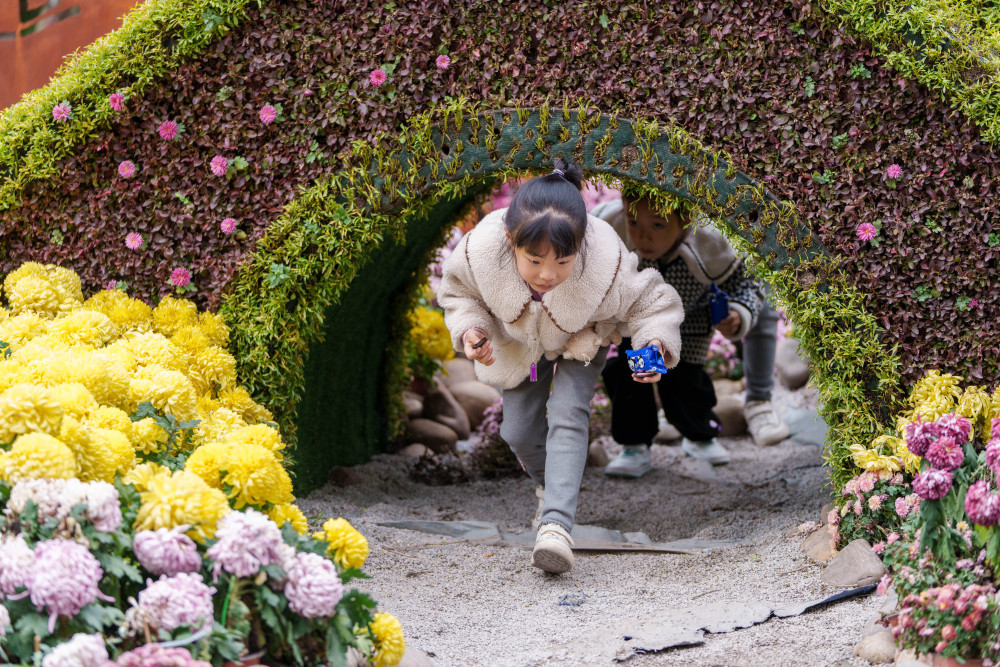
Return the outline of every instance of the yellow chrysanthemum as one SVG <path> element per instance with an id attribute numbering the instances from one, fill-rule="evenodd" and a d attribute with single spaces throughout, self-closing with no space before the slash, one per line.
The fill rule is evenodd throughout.
<path id="1" fill-rule="evenodd" d="M 46 273 L 46 269 L 45 265 L 35 262 L 26 262 L 5 276 L 3 283 L 3 289 L 9 296 L 9 291 L 14 284 L 23 278 L 27 276 L 45 277 Z"/>
<path id="2" fill-rule="evenodd" d="M 34 383 L 34 376 L 30 368 L 26 366 L 19 360 L 13 357 L 10 357 L 0 361 L 0 392 L 5 391 L 15 385 L 25 383 Z"/>
<path id="3" fill-rule="evenodd" d="M 120 336 L 129 332 L 149 332 L 152 327 L 152 308 L 140 300 L 128 297 L 122 290 L 106 290 L 99 292 L 85 302 L 85 308 L 102 313 L 107 316 L 113 325 L 115 335 Z"/>
<path id="4" fill-rule="evenodd" d="M 114 327 L 110 319 L 104 314 L 88 310 L 77 310 L 60 317 L 50 323 L 47 334 L 57 336 L 70 344 L 81 344 L 93 347 L 99 347 L 109 342 L 114 334 Z"/>
<path id="5" fill-rule="evenodd" d="M 247 425 L 245 421 L 235 412 L 223 407 L 219 408 L 204 416 L 203 420 L 194 429 L 193 438 L 196 443 L 208 443 L 219 440 L 228 432 Z"/>
<path id="6" fill-rule="evenodd" d="M 32 384 L 19 384 L 9 388 L 0 395 L 0 443 L 8 443 L 20 434 L 38 432 L 54 435 L 58 434 L 63 414 L 62 408 L 46 387 Z"/>
<path id="7" fill-rule="evenodd" d="M 272 452 L 279 461 L 283 459 L 281 451 L 285 446 L 277 429 L 265 424 L 256 424 L 235 429 L 222 436 L 222 442 L 241 445 L 254 445 L 261 446 Z"/>
<path id="8" fill-rule="evenodd" d="M 59 292 L 49 281 L 42 277 L 31 275 L 24 277 L 12 285 L 10 289 L 6 290 L 11 308 L 14 312 L 34 312 L 40 315 L 52 316 L 58 313 L 62 304 Z"/>
<path id="9" fill-rule="evenodd" d="M 87 429 L 92 450 L 96 452 L 104 452 L 105 459 L 102 463 L 105 470 L 105 476 L 102 481 L 113 482 L 116 473 L 127 473 L 136 463 L 135 451 L 127 436 L 119 431 L 111 429 L 91 427 Z"/>
<path id="10" fill-rule="evenodd" d="M 437 310 L 425 307 L 419 307 L 410 314 L 411 324 L 410 337 L 415 340 L 419 352 L 432 359 L 443 361 L 451 359 L 455 356 L 455 352 L 449 331 L 445 325 L 443 313 Z"/>
<path id="11" fill-rule="evenodd" d="M 882 435 L 875 438 L 871 444 L 870 449 L 875 451 L 879 454 L 884 455 L 894 453 L 898 446 L 901 439 L 895 436 L 889 435 Z"/>
<path id="12" fill-rule="evenodd" d="M 268 409 L 254 401 L 250 395 L 243 387 L 235 386 L 218 391 L 218 400 L 221 405 L 239 414 L 248 423 L 252 424 L 265 421 L 274 422 L 274 416 Z"/>
<path id="13" fill-rule="evenodd" d="M 211 345 L 210 341 L 199 326 L 193 325 L 188 325 L 180 328 L 170 339 L 171 343 L 179 347 L 187 353 L 190 357 L 197 354 Z"/>
<path id="14" fill-rule="evenodd" d="M 198 353 L 190 360 L 189 378 L 199 393 L 207 393 L 214 389 L 224 389 L 236 384 L 235 358 L 223 349 L 216 346 L 211 346 Z"/>
<path id="15" fill-rule="evenodd" d="M 59 403 L 63 410 L 65 416 L 70 416 L 82 421 L 90 412 L 98 409 L 98 403 L 91 393 L 80 382 L 66 382 L 49 387 L 49 391 L 54 400 Z"/>
<path id="16" fill-rule="evenodd" d="M 885 456 L 880 454 L 876 450 L 866 448 L 858 444 L 849 446 L 854 463 L 860 468 L 882 473 L 892 473 L 899 472 L 902 468 L 898 459 L 893 456 Z"/>
<path id="17" fill-rule="evenodd" d="M 79 278 L 74 272 L 54 265 L 39 265 L 30 262 L 33 266 L 24 265 L 7 276 L 4 282 L 4 288 L 13 312 L 33 311 L 43 315 L 54 316 L 61 312 L 68 312 L 83 303 Z"/>
<path id="18" fill-rule="evenodd" d="M 54 479 L 70 479 L 77 476 L 77 463 L 72 451 L 64 443 L 48 434 L 35 432 L 18 437 L 4 459 L 4 477 L 12 484 L 17 484 L 20 480 L 45 478 Z"/>
<path id="19" fill-rule="evenodd" d="M 169 439 L 169 435 L 152 417 L 147 417 L 133 423 L 133 431 L 134 437 L 133 444 L 136 450 L 148 454 L 158 451 Z"/>
<path id="20" fill-rule="evenodd" d="M 211 486 L 222 489 L 228 489 L 227 494 L 236 510 L 249 505 L 260 507 L 270 504 L 288 503 L 293 500 L 291 477 L 268 448 L 253 444 L 236 444 L 221 442 L 213 442 L 198 447 L 189 457 L 184 468 L 193 472 Z"/>
<path id="21" fill-rule="evenodd" d="M 139 333 L 127 335 L 126 339 L 137 364 L 141 366 L 155 365 L 169 370 L 182 371 L 187 371 L 187 355 L 182 349 L 170 342 L 170 340 L 158 333 Z"/>
<path id="22" fill-rule="evenodd" d="M 46 365 L 46 373 L 47 381 L 53 384 L 60 383 L 77 382 L 83 385 L 100 404 L 110 405 L 124 409 L 128 407 L 128 374 L 113 355 L 106 354 L 103 350 L 87 350 L 79 348 L 72 348 L 50 360 Z"/>
<path id="23" fill-rule="evenodd" d="M 327 520 L 323 525 L 321 530 L 313 534 L 315 538 L 324 540 L 329 543 L 328 550 L 335 562 L 343 568 L 360 568 L 368 558 L 369 546 L 365 537 L 359 532 L 346 520 L 341 518 Z"/>
<path id="24" fill-rule="evenodd" d="M 0 339 L 7 343 L 14 351 L 26 342 L 47 332 L 49 320 L 33 312 L 25 312 L 11 317 L 0 325 Z"/>
<path id="25" fill-rule="evenodd" d="M 149 486 L 149 480 L 158 475 L 171 473 L 170 469 L 160 464 L 153 462 L 145 462 L 137 465 L 123 475 L 122 481 L 126 484 L 132 485 L 140 493 L 147 490 Z"/>
<path id="26" fill-rule="evenodd" d="M 897 439 L 896 447 L 894 453 L 899 459 L 903 468 L 907 473 L 914 474 L 919 473 L 921 458 L 911 452 L 908 448 L 905 440 L 901 439 Z"/>
<path id="27" fill-rule="evenodd" d="M 931 370 L 915 384 L 909 399 L 910 403 L 914 408 L 913 416 L 919 415 L 926 419 L 935 419 L 952 411 L 957 400 L 961 396 L 961 391 L 958 385 L 960 378 L 950 374 L 942 374 L 937 370 Z"/>
<path id="28" fill-rule="evenodd" d="M 271 507 L 267 512 L 268 517 L 280 527 L 286 522 L 290 522 L 295 530 L 301 534 L 305 534 L 308 530 L 308 523 L 306 518 L 299 507 L 293 503 L 282 503 Z"/>
<path id="29" fill-rule="evenodd" d="M 406 647 L 404 635 L 400 621 L 389 613 L 377 612 L 374 616 L 369 628 L 373 638 L 374 648 L 371 664 L 375 667 L 387 667 L 399 664 L 403 657 Z"/>
<path id="30" fill-rule="evenodd" d="M 197 394 L 190 380 L 181 372 L 162 368 L 157 366 L 150 366 L 140 370 L 129 383 L 129 389 L 132 405 L 150 402 L 155 408 L 173 416 L 181 421 L 190 420 L 197 416 Z"/>
<path id="31" fill-rule="evenodd" d="M 198 475 L 186 470 L 156 474 L 146 480 L 146 489 L 140 493 L 141 503 L 134 526 L 135 531 L 146 530 L 169 529 L 181 525 L 192 526 L 186 533 L 193 539 L 203 541 L 214 537 L 217 522 L 231 510 L 225 496 L 220 490 L 209 487 Z"/>
<path id="32" fill-rule="evenodd" d="M 199 418 L 203 420 L 223 406 L 220 401 L 207 394 L 202 394 L 198 396 L 197 409 Z"/>
<path id="33" fill-rule="evenodd" d="M 135 444 L 135 436 L 133 423 L 127 413 L 117 408 L 108 406 L 101 406 L 94 410 L 85 421 L 85 425 L 93 427 L 115 430 L 125 435 L 131 445 Z"/>
<path id="34" fill-rule="evenodd" d="M 153 327 L 156 332 L 168 337 L 173 336 L 181 327 L 198 325 L 198 312 L 195 304 L 185 299 L 181 299 L 166 295 L 153 310 Z"/>
<path id="35" fill-rule="evenodd" d="M 224 348 L 228 345 L 230 336 L 230 330 L 223 317 L 217 314 L 205 311 L 199 314 L 199 325 L 201 329 L 208 338 L 210 343 Z"/>
<path id="36" fill-rule="evenodd" d="M 958 400 L 956 410 L 957 414 L 967 417 L 973 429 L 972 438 L 979 437 L 985 442 L 989 439 L 990 423 L 992 416 L 996 413 L 992 413 L 992 396 L 982 388 L 973 386 L 966 388 Z"/>

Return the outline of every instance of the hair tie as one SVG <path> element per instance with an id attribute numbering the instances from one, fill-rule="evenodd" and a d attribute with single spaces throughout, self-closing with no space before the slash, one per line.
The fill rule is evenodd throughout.
<path id="1" fill-rule="evenodd" d="M 557 168 L 555 168 L 552 173 L 557 174 L 560 176 L 565 177 L 565 175 L 563 171 Z"/>

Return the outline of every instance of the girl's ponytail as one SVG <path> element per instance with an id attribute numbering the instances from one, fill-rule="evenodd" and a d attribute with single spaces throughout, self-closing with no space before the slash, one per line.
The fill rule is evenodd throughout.
<path id="1" fill-rule="evenodd" d="M 579 167 L 559 157 L 554 162 L 554 172 L 533 178 L 519 188 L 508 207 L 505 217 L 505 224 L 514 246 L 527 249 L 534 254 L 543 254 L 547 248 L 553 248 L 559 258 L 579 253 L 582 248 L 587 228 L 587 217 L 586 206 L 581 194 L 582 184 L 582 172 Z"/>
<path id="2" fill-rule="evenodd" d="M 560 176 L 573 185 L 582 192 L 583 175 L 582 171 L 576 164 L 568 162 L 561 157 L 554 160 L 554 174 Z"/>

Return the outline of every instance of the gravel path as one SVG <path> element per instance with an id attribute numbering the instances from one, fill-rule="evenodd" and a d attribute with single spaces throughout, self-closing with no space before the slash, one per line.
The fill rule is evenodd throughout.
<path id="1" fill-rule="evenodd" d="M 745 437 L 722 440 L 732 454 L 732 464 L 711 470 L 683 457 L 677 445 L 654 445 L 654 471 L 639 480 L 607 478 L 600 469 L 586 469 L 576 522 L 629 532 L 640 531 L 659 542 L 690 538 L 739 540 L 739 544 L 692 555 L 577 553 L 575 569 L 563 576 L 548 575 L 530 566 L 530 550 L 498 544 L 458 542 L 446 537 L 379 526 L 380 521 L 408 519 L 490 521 L 509 532 L 526 532 L 536 505 L 531 482 L 525 478 L 431 487 L 408 478 L 409 459 L 384 455 L 356 469 L 364 483 L 344 488 L 327 486 L 299 502 L 308 517 L 344 516 L 368 538 L 372 550 L 364 571 L 372 577 L 357 584 L 402 621 L 408 646 L 426 653 L 435 665 L 515 666 L 561 664 L 613 664 L 606 654 L 607 645 L 623 647 L 628 633 L 619 626 L 653 618 L 652 628 L 669 628 L 684 611 L 762 603 L 776 606 L 824 597 L 837 591 L 819 581 L 821 569 L 798 550 L 802 539 L 785 535 L 804 521 L 817 519 L 830 494 L 819 445 L 788 441 L 764 450 Z M 772 618 L 764 623 L 726 633 L 706 634 L 700 644 L 629 657 L 628 665 L 868 665 L 851 654 L 863 627 L 884 600 L 875 596 L 850 599 L 785 619 Z M 781 411 L 815 402 L 809 391 L 777 393 L 775 401 Z M 606 439 L 606 449 L 615 454 L 618 446 Z"/>

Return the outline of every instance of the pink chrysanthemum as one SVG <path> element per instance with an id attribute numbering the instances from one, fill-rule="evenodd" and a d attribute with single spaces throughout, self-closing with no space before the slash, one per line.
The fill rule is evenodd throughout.
<path id="1" fill-rule="evenodd" d="M 877 228 L 871 223 L 866 222 L 858 225 L 856 232 L 859 239 L 866 242 L 874 239 L 877 235 Z"/>
<path id="2" fill-rule="evenodd" d="M 333 562 L 314 553 L 300 552 L 286 566 L 287 577 L 284 592 L 293 611 L 307 618 L 330 617 L 336 613 L 336 608 L 344 593 L 344 588 Z"/>
<path id="3" fill-rule="evenodd" d="M 971 520 L 978 525 L 991 526 L 1000 523 L 1000 495 L 990 493 L 990 483 L 984 480 L 979 480 L 971 485 L 968 489 L 964 504 L 966 512 Z"/>
<path id="4" fill-rule="evenodd" d="M 112 109 L 116 111 L 120 111 L 124 108 L 124 104 L 125 98 L 121 93 L 115 92 L 110 95 L 108 99 L 109 104 Z"/>
<path id="5" fill-rule="evenodd" d="M 178 135 L 178 126 L 176 122 L 168 120 L 159 125 L 158 130 L 160 137 L 165 140 L 172 140 Z"/>
<path id="6" fill-rule="evenodd" d="M 86 516 L 93 524 L 98 531 L 108 533 L 117 530 L 123 520 L 118 490 L 111 484 L 102 481 L 87 482 L 86 495 L 86 501 L 87 505 Z"/>
<path id="7" fill-rule="evenodd" d="M 386 82 L 387 78 L 385 71 L 381 68 L 377 68 L 371 72 L 369 77 L 369 81 L 372 86 L 377 87 L 381 86 Z"/>
<path id="8" fill-rule="evenodd" d="M 52 110 L 52 116 L 55 121 L 59 122 L 63 122 L 67 120 L 71 117 L 72 111 L 71 105 L 67 102 L 63 102 L 54 106 Z"/>
<path id="9" fill-rule="evenodd" d="M 278 526 L 264 514 L 253 509 L 248 509 L 242 512 L 232 512 L 219 520 L 216 534 L 217 542 L 207 550 L 206 555 L 215 561 L 212 571 L 215 581 L 222 569 L 238 577 L 250 577 L 256 575 L 263 566 L 281 562 L 281 548 L 284 543 Z"/>
<path id="10" fill-rule="evenodd" d="M 939 428 L 943 430 L 946 434 L 951 434 L 958 443 L 963 443 L 968 441 L 971 435 L 971 423 L 967 417 L 953 413 L 939 417 L 936 422 Z"/>
<path id="11" fill-rule="evenodd" d="M 0 595 L 12 595 L 19 589 L 24 587 L 35 558 L 34 553 L 21 535 L 11 537 L 7 536 L 0 544 Z"/>
<path id="12" fill-rule="evenodd" d="M 51 652 L 45 656 L 42 662 L 42 667 L 103 667 L 108 664 L 109 657 L 103 637 L 99 634 L 89 634 L 77 633 L 69 640 L 55 646 Z"/>
<path id="13" fill-rule="evenodd" d="M 893 163 L 888 168 L 886 172 L 886 176 L 891 179 L 898 179 L 903 175 L 903 171 L 900 165 Z"/>
<path id="14" fill-rule="evenodd" d="M 921 497 L 928 500 L 937 500 L 947 495 L 952 485 L 952 473 L 944 470 L 931 469 L 922 473 L 914 478 L 912 485 L 913 490 Z"/>
<path id="15" fill-rule="evenodd" d="M 131 160 L 123 160 L 118 167 L 118 172 L 121 177 L 126 179 L 130 179 L 136 175 L 137 171 L 136 165 Z"/>
<path id="16" fill-rule="evenodd" d="M 925 456 L 927 460 L 934 468 L 951 471 L 960 467 L 964 460 L 965 455 L 961 444 L 956 443 L 955 438 L 950 435 L 940 437 L 930 445 L 927 450 Z"/>
<path id="17" fill-rule="evenodd" d="M 134 537 L 133 546 L 136 556 L 142 566 L 154 575 L 162 575 L 173 576 L 180 573 L 198 572 L 202 563 L 202 558 L 193 540 L 185 534 L 191 526 L 181 525 L 170 529 L 160 528 L 155 531 L 138 531 Z"/>
<path id="18" fill-rule="evenodd" d="M 5 637 L 7 633 L 7 630 L 11 624 L 10 616 L 6 606 L 0 604 L 0 638 Z"/>
<path id="19" fill-rule="evenodd" d="M 236 229 L 237 223 L 236 219 L 231 217 L 227 217 L 221 222 L 220 227 L 222 232 L 228 234 L 233 233 Z"/>
<path id="20" fill-rule="evenodd" d="M 125 243 L 128 248 L 132 250 L 136 250 L 142 247 L 143 243 L 143 239 L 140 233 L 135 232 L 131 232 L 126 235 Z"/>
<path id="21" fill-rule="evenodd" d="M 924 456 L 931 443 L 940 433 L 940 429 L 935 422 L 925 422 L 918 416 L 915 420 L 907 425 L 905 429 L 906 441 L 907 449 L 913 454 L 917 456 Z"/>
<path id="22" fill-rule="evenodd" d="M 1000 439 L 994 438 L 987 443 L 985 450 L 985 460 L 987 464 L 997 476 L 1000 480 Z"/>
<path id="23" fill-rule="evenodd" d="M 264 106 L 260 109 L 259 116 L 262 123 L 268 125 L 274 122 L 277 117 L 277 111 L 275 107 L 269 104 Z"/>
<path id="24" fill-rule="evenodd" d="M 212 623 L 214 613 L 212 598 L 217 589 L 205 585 L 200 574 L 192 573 L 181 573 L 171 577 L 162 576 L 156 581 L 147 580 L 147 587 L 139 592 L 136 610 L 144 620 L 159 629 L 170 631 L 180 627 L 190 627 L 199 629 Z"/>
<path id="25" fill-rule="evenodd" d="M 187 268 L 181 267 L 177 267 L 171 271 L 169 283 L 176 287 L 185 287 L 191 282 L 191 273 Z"/>
<path id="26" fill-rule="evenodd" d="M 118 658 L 114 664 L 118 667 L 211 667 L 211 663 L 195 659 L 187 649 L 179 647 L 165 648 L 156 643 L 150 643 L 122 654 Z"/>
<path id="27" fill-rule="evenodd" d="M 227 159 L 223 156 L 217 155 L 211 160 L 210 165 L 212 173 L 217 176 L 224 176 L 227 172 L 229 164 Z"/>
<path id="28" fill-rule="evenodd" d="M 444 70 L 448 69 L 451 63 L 449 56 L 443 54 L 436 57 L 436 66 L 440 69 Z"/>
<path id="29" fill-rule="evenodd" d="M 52 539 L 40 542 L 36 546 L 34 563 L 28 575 L 26 583 L 32 603 L 40 610 L 44 609 L 50 614 L 49 631 L 53 633 L 57 616 L 73 617 L 84 607 L 100 598 L 106 601 L 115 601 L 101 593 L 97 587 L 104 573 L 100 564 L 86 546 L 69 540 Z"/>

